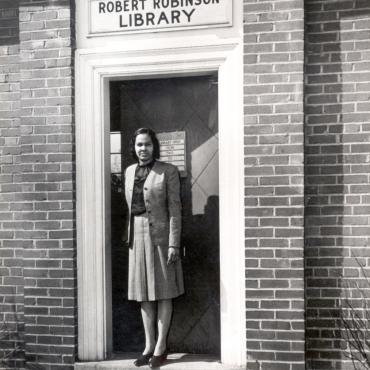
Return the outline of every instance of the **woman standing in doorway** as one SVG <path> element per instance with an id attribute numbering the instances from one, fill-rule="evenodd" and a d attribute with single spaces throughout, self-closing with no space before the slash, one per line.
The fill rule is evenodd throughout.
<path id="1" fill-rule="evenodd" d="M 127 243 L 129 247 L 129 268 L 128 299 L 137 301 L 141 303 L 141 311 L 145 335 L 145 348 L 143 352 L 134 362 L 137 367 L 148 364 L 152 368 L 158 367 L 166 360 L 167 354 L 166 342 L 172 315 L 172 299 L 184 293 L 183 277 L 179 249 L 180 245 L 181 219 L 180 182 L 177 168 L 170 164 L 159 161 L 159 143 L 154 132 L 147 128 L 140 128 L 134 134 L 131 140 L 131 152 L 137 163 L 128 167 L 125 172 L 125 194 L 128 207 Z M 158 335 L 156 340 L 156 325 Z"/>

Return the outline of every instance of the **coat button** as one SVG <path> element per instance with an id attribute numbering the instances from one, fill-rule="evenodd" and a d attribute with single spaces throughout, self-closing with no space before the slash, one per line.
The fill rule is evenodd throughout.
<path id="1" fill-rule="evenodd" d="M 153 226 L 153 223 L 151 222 L 150 221 L 149 226 Z"/>
<path id="2" fill-rule="evenodd" d="M 144 187 L 144 190 L 148 190 L 148 188 L 146 187 Z"/>

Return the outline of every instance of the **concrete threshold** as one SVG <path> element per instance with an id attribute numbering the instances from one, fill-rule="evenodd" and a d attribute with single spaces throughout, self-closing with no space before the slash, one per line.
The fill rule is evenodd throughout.
<path id="1" fill-rule="evenodd" d="M 164 364 L 159 368 L 166 370 L 242 370 L 244 367 L 226 365 L 222 364 L 216 356 L 178 353 L 171 353 Z M 136 353 L 124 353 L 122 354 L 114 354 L 111 359 L 103 361 L 93 362 L 79 362 L 75 363 L 74 368 L 76 370 L 135 370 L 139 369 L 133 365 L 133 361 L 139 355 Z M 142 366 L 140 369 L 149 369 L 149 366 Z"/>

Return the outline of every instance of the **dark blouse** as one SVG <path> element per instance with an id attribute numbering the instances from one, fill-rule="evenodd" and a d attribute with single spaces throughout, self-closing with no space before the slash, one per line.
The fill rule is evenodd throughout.
<path id="1" fill-rule="evenodd" d="M 144 184 L 147 177 L 154 164 L 154 160 L 148 164 L 142 165 L 138 165 L 135 171 L 134 184 L 132 197 L 131 210 L 131 214 L 135 216 L 135 215 L 139 215 L 145 213 L 146 209 L 144 200 L 143 189 Z"/>

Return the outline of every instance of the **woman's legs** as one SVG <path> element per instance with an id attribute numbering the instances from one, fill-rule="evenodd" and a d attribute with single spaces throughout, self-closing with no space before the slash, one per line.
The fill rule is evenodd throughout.
<path id="1" fill-rule="evenodd" d="M 172 316 L 173 305 L 172 304 L 172 299 L 167 299 L 163 300 L 158 300 L 158 313 L 157 311 L 158 318 L 158 337 L 157 342 L 155 348 L 154 355 L 158 356 L 163 354 L 166 349 L 166 342 Z"/>
<path id="2" fill-rule="evenodd" d="M 163 354 L 166 349 L 166 345 L 167 337 L 171 321 L 173 308 L 172 299 L 164 299 L 166 300 L 153 301 L 149 301 L 141 302 L 141 311 L 145 334 L 145 348 L 142 354 L 148 354 L 154 351 L 154 355 L 158 356 Z M 158 338 L 156 344 L 155 337 L 155 326 L 156 318 L 158 325 Z"/>
<path id="3" fill-rule="evenodd" d="M 146 302 L 141 302 L 141 311 L 144 328 L 145 334 L 145 348 L 142 354 L 147 354 L 153 352 L 155 347 L 155 333 L 156 311 L 156 302 L 148 301 L 144 301 Z"/>

